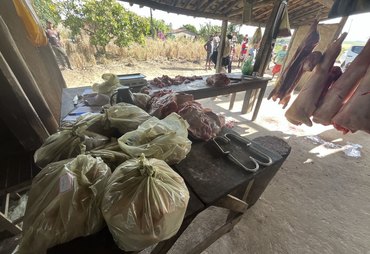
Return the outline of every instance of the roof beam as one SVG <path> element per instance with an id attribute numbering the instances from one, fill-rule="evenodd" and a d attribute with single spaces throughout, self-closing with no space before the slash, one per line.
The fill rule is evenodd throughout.
<path id="1" fill-rule="evenodd" d="M 334 0 L 315 0 L 316 2 L 326 7 L 327 8 L 331 9 L 334 3 Z"/>
<path id="2" fill-rule="evenodd" d="M 141 5 L 149 7 L 153 9 L 160 10 L 167 12 L 169 12 L 186 15 L 191 16 L 209 18 L 211 19 L 226 20 L 228 19 L 227 16 L 220 14 L 209 13 L 205 13 L 200 11 L 189 10 L 177 7 L 170 6 L 156 2 L 143 0 L 118 0 L 120 1 L 127 2 L 131 2 L 135 4 Z"/>

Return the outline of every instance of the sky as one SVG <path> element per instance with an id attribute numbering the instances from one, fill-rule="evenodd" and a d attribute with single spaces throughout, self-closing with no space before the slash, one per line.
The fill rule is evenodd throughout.
<path id="1" fill-rule="evenodd" d="M 370 37 L 370 29 L 364 29 L 364 26 L 370 25 L 370 13 L 364 13 L 366 14 L 351 15 L 348 19 L 346 24 L 343 29 L 343 32 L 348 32 L 348 36 L 346 37 L 346 41 L 361 41 L 366 42 Z M 174 29 L 179 28 L 186 24 L 194 25 L 198 30 L 202 24 L 203 25 L 209 22 L 213 25 L 221 26 L 221 21 L 217 20 L 188 16 L 171 13 L 164 12 L 159 10 L 153 10 L 153 18 L 158 19 L 164 20 L 167 24 L 172 23 L 172 26 Z M 141 16 L 150 17 L 150 9 L 147 7 L 140 8 L 139 5 L 130 6 L 129 3 L 123 2 L 123 6 L 127 9 L 136 13 Z M 246 34 L 252 36 L 256 28 L 257 27 L 243 26 L 241 27 L 240 34 Z M 339 19 L 334 19 L 327 22 L 339 22 Z"/>

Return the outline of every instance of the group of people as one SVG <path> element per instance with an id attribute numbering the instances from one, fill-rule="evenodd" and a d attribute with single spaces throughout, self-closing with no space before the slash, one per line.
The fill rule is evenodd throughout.
<path id="1" fill-rule="evenodd" d="M 238 41 L 236 33 L 228 34 L 225 41 L 225 45 L 221 64 L 223 68 L 227 68 L 228 73 L 232 72 L 231 71 L 232 65 L 233 60 L 237 57 L 236 50 L 236 46 Z M 211 63 L 214 62 L 214 68 L 216 67 L 218 52 L 220 43 L 220 39 L 219 34 L 215 34 L 209 37 L 208 41 L 204 44 L 204 48 L 207 52 L 205 69 L 211 70 Z M 238 68 L 240 65 L 240 63 L 245 61 L 248 56 L 254 57 L 255 53 L 255 49 L 254 46 L 248 47 L 248 43 L 249 39 L 247 34 L 243 37 L 243 41 L 241 45 L 241 49 L 239 53 L 238 62 Z"/>

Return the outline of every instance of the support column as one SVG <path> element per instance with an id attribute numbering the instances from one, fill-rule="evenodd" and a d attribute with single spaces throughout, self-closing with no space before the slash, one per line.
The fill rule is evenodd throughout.
<path id="1" fill-rule="evenodd" d="M 260 45 L 256 58 L 253 71 L 258 73 L 262 77 L 264 73 L 272 52 L 278 32 L 281 21 L 285 8 L 287 8 L 287 0 L 276 0 L 272 11 L 266 26 Z"/>
<path id="2" fill-rule="evenodd" d="M 222 66 L 221 64 L 222 60 L 222 56 L 224 52 L 225 43 L 227 30 L 228 22 L 227 20 L 223 20 L 222 23 L 221 33 L 219 49 L 218 50 L 217 62 L 216 67 L 216 73 L 220 73 Z"/>

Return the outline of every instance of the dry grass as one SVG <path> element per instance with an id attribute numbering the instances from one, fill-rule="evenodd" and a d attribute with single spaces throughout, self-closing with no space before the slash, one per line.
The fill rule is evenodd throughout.
<path id="1" fill-rule="evenodd" d="M 186 39 L 171 39 L 164 41 L 157 39 L 148 38 L 144 45 L 136 44 L 136 43 L 126 47 L 121 48 L 111 43 L 106 46 L 106 55 L 103 57 L 97 57 L 96 50 L 89 42 L 88 37 L 84 36 L 76 42 L 72 42 L 65 40 L 64 44 L 73 66 L 83 69 L 86 68 L 91 67 L 97 64 L 105 64 L 111 60 L 126 60 L 126 62 L 141 61 L 155 61 L 178 60 L 200 63 L 205 59 L 206 53 L 203 47 L 204 43 L 203 41 L 194 41 Z"/>

